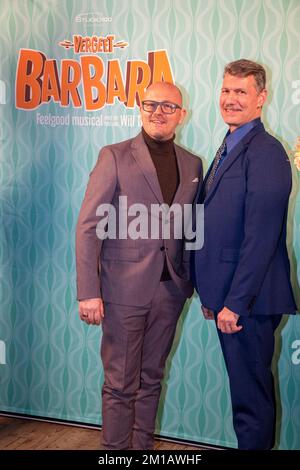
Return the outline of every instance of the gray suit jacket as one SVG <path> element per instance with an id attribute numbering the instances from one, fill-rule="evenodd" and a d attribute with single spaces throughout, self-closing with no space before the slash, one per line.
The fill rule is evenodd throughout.
<path id="1" fill-rule="evenodd" d="M 141 212 L 148 214 L 146 231 L 150 234 L 152 223 L 162 219 L 162 213 L 150 220 L 150 210 L 152 204 L 163 205 L 163 198 L 155 168 L 141 133 L 136 137 L 120 143 L 104 147 L 100 152 L 97 163 L 91 174 L 77 224 L 76 237 L 77 285 L 77 296 L 79 300 L 102 297 L 104 301 L 125 305 L 143 306 L 151 301 L 159 284 L 164 262 L 166 256 L 169 271 L 172 278 L 185 297 L 192 296 L 193 290 L 189 277 L 189 253 L 184 248 L 184 240 L 174 238 L 173 227 L 171 223 L 171 237 L 164 240 L 160 229 L 157 239 L 142 239 L 122 238 L 119 233 L 120 219 L 126 216 L 126 208 L 120 204 L 120 196 L 127 197 L 126 201 L 128 208 L 134 204 L 142 204 Z M 178 165 L 180 182 L 172 205 L 177 204 L 181 208 L 186 204 L 192 204 L 198 188 L 198 181 L 202 182 L 202 164 L 200 159 L 175 144 L 175 149 Z M 117 213 L 116 239 L 100 240 L 96 234 L 96 228 L 100 218 L 95 214 L 100 204 L 111 204 Z M 127 228 L 138 215 L 128 217 Z M 110 216 L 109 223 L 115 218 Z"/>

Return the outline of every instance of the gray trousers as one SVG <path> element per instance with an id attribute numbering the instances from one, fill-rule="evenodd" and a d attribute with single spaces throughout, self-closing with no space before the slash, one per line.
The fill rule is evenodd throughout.
<path id="1" fill-rule="evenodd" d="M 103 334 L 101 349 L 101 354 L 104 370 L 104 383 L 102 391 L 102 415 L 103 421 L 102 446 L 106 449 L 152 449 L 156 415 L 158 406 L 165 363 L 171 348 L 175 333 L 177 322 L 186 299 L 177 287 L 173 281 L 161 282 L 152 302 L 143 307 L 123 306 L 105 302 L 105 315 L 102 326 Z"/>

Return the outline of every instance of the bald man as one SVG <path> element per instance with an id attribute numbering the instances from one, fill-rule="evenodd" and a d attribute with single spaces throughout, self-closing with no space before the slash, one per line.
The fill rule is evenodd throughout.
<path id="1" fill-rule="evenodd" d="M 202 165 L 201 160 L 174 143 L 176 127 L 183 122 L 187 111 L 183 108 L 181 92 L 171 83 L 157 82 L 147 89 L 140 109 L 143 127 L 141 132 L 135 138 L 102 148 L 97 163 L 91 174 L 77 224 L 76 248 L 77 264 L 77 282 L 80 319 L 88 324 L 102 325 L 101 357 L 104 370 L 104 383 L 102 391 L 103 448 L 111 450 L 118 449 L 152 449 L 155 423 L 165 363 L 173 342 L 177 322 L 187 297 L 192 296 L 193 290 L 189 277 L 189 252 L 185 249 L 184 230 L 179 238 L 174 236 L 174 226 L 180 224 L 182 229 L 184 218 L 176 217 L 184 205 L 193 203 L 198 185 L 202 180 Z M 162 226 L 167 223 L 163 208 L 169 206 L 169 231 Z"/>

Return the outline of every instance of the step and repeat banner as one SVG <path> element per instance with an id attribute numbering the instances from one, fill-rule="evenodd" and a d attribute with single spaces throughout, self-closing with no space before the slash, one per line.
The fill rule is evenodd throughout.
<path id="1" fill-rule="evenodd" d="M 177 135 L 177 142 L 199 156 L 207 168 L 226 130 L 218 110 L 218 99 L 224 64 L 240 57 L 260 61 L 268 71 L 269 98 L 264 113 L 264 124 L 284 145 L 292 161 L 294 187 L 290 202 L 288 241 L 295 295 L 300 305 L 300 173 L 294 164 L 297 138 L 300 134 L 300 2 L 296 0 L 80 0 L 0 0 L 0 305 L 0 411 L 92 424 L 101 424 L 101 388 L 103 377 L 99 354 L 101 329 L 83 324 L 78 318 L 75 285 L 74 237 L 76 221 L 89 175 L 101 147 L 136 135 L 140 128 L 138 103 L 146 85 L 158 80 L 174 81 L 181 86 L 189 113 L 187 121 Z M 173 349 L 169 357 L 157 421 L 157 433 L 164 436 L 235 448 L 236 442 L 231 421 L 231 406 L 226 372 L 214 324 L 202 319 L 199 299 L 195 297 L 186 306 L 180 320 Z M 300 317 L 283 319 L 278 332 L 274 367 L 277 383 L 278 418 L 277 447 L 283 449 L 300 449 Z"/>

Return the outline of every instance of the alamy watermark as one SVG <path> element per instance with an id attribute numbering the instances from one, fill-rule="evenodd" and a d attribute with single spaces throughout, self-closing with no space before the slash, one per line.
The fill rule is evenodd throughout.
<path id="1" fill-rule="evenodd" d="M 300 363 L 300 340 L 294 340 L 291 346 L 295 351 L 292 353 L 291 360 L 294 365 L 299 365 Z"/>
<path id="2" fill-rule="evenodd" d="M 150 208 L 141 203 L 135 203 L 128 206 L 128 196 L 119 196 L 118 204 L 105 203 L 98 206 L 96 213 L 101 219 L 98 223 L 96 229 L 97 237 L 102 240 L 109 239 L 148 239 L 159 240 L 180 239 L 185 240 L 185 248 L 188 250 L 198 250 L 203 247 L 204 239 L 204 208 L 203 204 L 173 204 L 169 206 L 166 204 L 151 204 Z"/>

